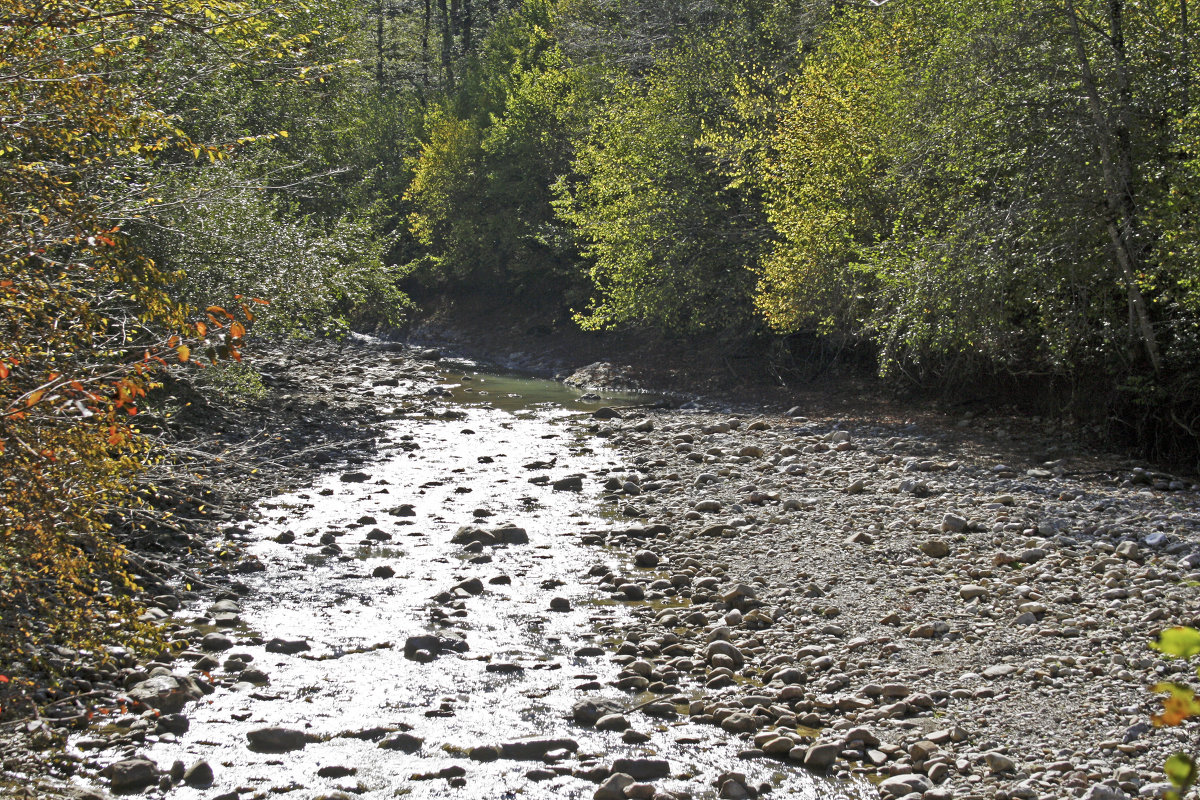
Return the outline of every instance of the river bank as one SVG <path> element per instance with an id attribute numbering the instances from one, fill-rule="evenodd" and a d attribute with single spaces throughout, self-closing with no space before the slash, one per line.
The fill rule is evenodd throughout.
<path id="1" fill-rule="evenodd" d="M 629 528 L 594 532 L 595 540 L 622 544 L 670 566 L 670 581 L 691 572 L 681 605 L 644 617 L 622 649 L 649 658 L 669 631 L 675 647 L 707 654 L 710 668 L 691 676 L 715 692 L 691 710 L 698 718 L 752 734 L 764 753 L 812 760 L 814 744 L 791 727 L 811 727 L 821 761 L 840 773 L 881 772 L 883 794 L 949 798 L 1159 797 L 1166 790 L 1160 767 L 1170 752 L 1196 743 L 1187 730 L 1153 728 L 1149 717 L 1162 709 L 1153 684 L 1190 678 L 1189 665 L 1160 658 L 1147 645 L 1163 627 L 1199 623 L 1200 510 L 1196 484 L 1143 470 L 1105 469 L 1089 458 L 995 455 L 979 432 L 840 420 L 795 409 L 791 416 L 697 413 L 591 423 L 588 429 L 627 456 L 628 472 L 595 477 L 610 491 L 605 500 L 630 522 Z M 604 587 L 620 593 L 622 576 L 599 576 Z"/>
<path id="2" fill-rule="evenodd" d="M 132 789 L 196 798 L 375 793 L 397 788 L 368 767 L 384 739 L 407 757 L 451 760 L 431 772 L 415 763 L 384 761 L 385 769 L 435 778 L 403 781 L 408 791 L 440 795 L 499 785 L 490 748 L 523 793 L 591 797 L 599 780 L 613 795 L 748 796 L 773 787 L 770 774 L 804 764 L 835 781 L 804 786 L 814 797 L 855 790 L 854 776 L 883 780 L 883 793 L 949 797 L 1112 797 L 1160 793 L 1160 762 L 1181 743 L 1177 732 L 1145 725 L 1157 703 L 1147 686 L 1178 671 L 1145 648 L 1150 636 L 1167 625 L 1194 622 L 1198 509 L 1195 485 L 1089 457 L 1048 458 L 996 423 L 978 420 L 943 427 L 830 415 L 827 409 L 654 410 L 624 399 L 615 413 L 578 407 L 542 434 L 573 441 L 522 461 L 467 446 L 502 399 L 437 354 L 369 342 L 264 360 L 268 400 L 238 421 L 243 438 L 266 432 L 280 449 L 246 472 L 241 503 L 220 508 L 212 546 L 188 568 L 214 587 L 206 591 L 169 586 L 153 601 L 181 652 L 156 664 L 127 664 L 88 680 L 120 723 L 77 735 L 55 769 L 77 772 L 77 793 L 114 788 L 113 764 L 125 762 Z M 582 711 L 544 702 L 563 727 L 541 736 L 544 767 L 512 767 L 513 737 L 418 732 L 420 719 L 479 718 L 449 685 L 427 697 L 421 712 L 347 730 L 308 730 L 266 710 L 310 706 L 338 682 L 370 669 L 352 660 L 403 646 L 424 631 L 348 636 L 328 607 L 362 603 L 397 576 L 426 583 L 409 618 L 448 627 L 526 604 L 517 626 L 560 626 L 527 653 L 412 646 L 398 665 L 441 665 L 421 678 L 432 688 L 464 667 L 482 671 L 470 680 L 568 674 L 612 704 Z M 520 528 L 549 548 L 564 537 L 593 550 L 516 597 L 511 578 L 540 559 L 527 548 L 451 540 L 464 527 L 488 534 Z M 368 742 L 303 776 L 275 754 L 255 761 L 246 745 L 251 730 L 298 730 L 310 760 L 321 744 Z M 408 488 L 373 485 L 370 465 L 393 462 L 418 471 L 435 441 L 449 476 L 425 478 Z M 453 550 L 433 556 L 460 568 L 429 580 L 403 574 L 420 551 L 392 544 L 412 531 Z M 307 617 L 271 576 L 314 574 L 332 569 Z M 300 506 L 345 492 L 338 513 L 293 531 Z M 615 755 L 644 761 L 635 790 L 621 789 Z M 509 498 L 506 510 L 475 502 L 485 474 L 495 475 L 487 495 Z M 247 499 L 299 488 L 309 499 L 253 505 Z M 352 665 L 313 681 L 296 661 Z M 360 703 L 363 692 L 331 691 L 334 708 Z M 18 781 L 35 767 L 14 757 L 4 767 Z M 711 754 L 682 770 L 678 747 Z M 483 557 L 515 560 L 495 576 Z M 570 614 L 585 606 L 602 610 L 572 624 Z M 445 491 L 437 509 L 415 495 Z"/>

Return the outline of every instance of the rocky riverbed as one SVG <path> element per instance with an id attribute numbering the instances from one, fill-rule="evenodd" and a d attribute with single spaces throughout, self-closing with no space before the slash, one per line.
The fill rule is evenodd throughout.
<path id="1" fill-rule="evenodd" d="M 1194 729 L 1154 729 L 1149 717 L 1162 706 L 1150 687 L 1163 680 L 1188 680 L 1194 665 L 1163 659 L 1147 645 L 1166 626 L 1200 623 L 1200 503 L 1196 484 L 1142 469 L 1108 471 L 1082 458 L 999 460 L 985 449 L 987 435 L 963 435 L 963 426 L 928 430 L 804 418 L 800 408 L 786 415 L 665 412 L 592 421 L 586 429 L 621 452 L 625 468 L 589 476 L 606 490 L 604 501 L 627 523 L 583 534 L 587 540 L 635 551 L 635 562 L 655 565 L 663 577 L 650 583 L 633 571 L 595 576 L 614 595 L 662 596 L 668 607 L 640 612 L 617 657 L 650 664 L 649 680 L 668 675 L 706 688 L 691 717 L 751 737 L 762 758 L 790 758 L 841 776 L 873 774 L 884 797 L 965 798 L 1162 797 L 1162 763 L 1173 750 L 1196 747 Z M 695 659 L 685 676 L 671 662 L 676 656 Z"/>
<path id="2" fill-rule="evenodd" d="M 266 364 L 275 401 L 304 411 L 285 448 L 302 461 L 264 460 L 288 474 L 288 491 L 216 520 L 217 539 L 175 568 L 201 582 L 157 586 L 148 600 L 175 646 L 148 664 L 116 651 L 100 665 L 81 659 L 74 696 L 8 741 L 25 752 L 52 728 L 93 716 L 56 759 L 57 790 L 82 795 L 140 792 L 186 800 L 245 800 L 269 797 L 680 797 L 1107 798 L 1162 796 L 1162 760 L 1195 742 L 1192 729 L 1154 729 L 1155 682 L 1188 679 L 1188 665 L 1162 659 L 1146 645 L 1165 626 L 1200 623 L 1200 493 L 1190 481 L 1081 456 L 1053 460 L 976 421 L 941 426 L 834 419 L 816 409 L 653 408 L 649 398 L 572 392 L 490 375 L 423 353 L 369 341 L 336 354 L 340 378 L 328 382 L 328 359 L 317 353 Z M 312 449 L 305 426 L 338 426 L 353 447 Z M 5 758 L 6 784 L 15 795 L 38 767 L 16 755 Z"/>

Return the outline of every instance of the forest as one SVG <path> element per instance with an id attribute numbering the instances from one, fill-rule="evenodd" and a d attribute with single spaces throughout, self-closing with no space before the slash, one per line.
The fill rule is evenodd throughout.
<path id="1" fill-rule="evenodd" d="M 335 338 L 354 330 L 397 332 L 418 306 L 445 296 L 486 296 L 589 331 L 645 330 L 668 339 L 700 338 L 754 347 L 766 361 L 819 351 L 855 363 L 888 384 L 938 394 L 978 387 L 1033 398 L 1118 445 L 1194 472 L 1200 452 L 1200 109 L 1192 101 L 1200 44 L 1185 0 L 370 0 L 0 0 L 0 597 L 27 610 L 66 607 L 54 634 L 76 636 L 112 610 L 94 607 L 96 564 L 120 565 L 112 517 L 143 502 L 154 487 L 132 479 L 155 460 L 154 444 L 138 430 L 139 408 L 160 385 L 238 363 L 250 337 Z M 14 653 L 33 637 L 19 614 L 0 621 L 0 640 Z M 100 598 L 119 610 L 124 593 L 108 586 Z"/>

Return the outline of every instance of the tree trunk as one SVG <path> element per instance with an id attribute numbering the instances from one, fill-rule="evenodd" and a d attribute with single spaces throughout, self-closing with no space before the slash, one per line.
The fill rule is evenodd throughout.
<path id="1" fill-rule="evenodd" d="M 382 92 L 384 88 L 384 54 L 385 46 L 384 39 L 386 4 L 386 0 L 379 0 L 377 9 L 376 32 L 376 56 L 377 60 L 376 69 L 376 75 L 377 87 Z"/>
<path id="2" fill-rule="evenodd" d="M 423 0 L 423 20 L 421 38 L 421 50 L 422 58 L 421 62 L 422 72 L 421 81 L 422 93 L 422 103 L 430 87 L 429 77 L 432 72 L 430 54 L 430 38 L 432 19 L 432 0 Z"/>
<path id="3" fill-rule="evenodd" d="M 472 29 L 474 22 L 472 0 L 461 0 L 461 25 L 462 47 L 464 54 L 470 54 L 473 48 L 473 40 Z"/>
<path id="4" fill-rule="evenodd" d="M 454 87 L 454 79 L 452 57 L 453 34 L 447 0 L 438 0 L 438 7 L 441 31 L 441 60 L 446 91 L 452 91 Z"/>
<path id="5" fill-rule="evenodd" d="M 1136 329 L 1135 333 L 1155 373 L 1161 369 L 1161 359 L 1147 303 L 1138 285 L 1139 256 L 1137 250 L 1136 202 L 1133 193 L 1133 160 L 1130 128 L 1131 102 L 1123 28 L 1123 0 L 1109 0 L 1110 43 L 1116 63 L 1117 97 L 1114 125 L 1110 123 L 1087 52 L 1074 1 L 1066 0 L 1066 9 L 1082 83 L 1086 93 L 1095 128 L 1095 136 L 1100 153 L 1106 200 L 1106 226 L 1114 251 L 1114 256 L 1124 284 L 1127 300 Z"/>

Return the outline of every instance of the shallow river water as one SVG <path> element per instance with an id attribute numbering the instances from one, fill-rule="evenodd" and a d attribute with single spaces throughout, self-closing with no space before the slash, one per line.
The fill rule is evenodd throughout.
<path id="1" fill-rule="evenodd" d="M 653 781 L 660 789 L 716 798 L 715 779 L 727 770 L 745 773 L 753 786 L 768 781 L 776 798 L 858 798 L 872 795 L 867 785 L 832 783 L 775 760 L 738 760 L 748 742 L 710 727 L 671 721 L 628 712 L 633 728 L 651 737 L 640 745 L 625 744 L 620 734 L 581 727 L 570 720 L 572 706 L 582 698 L 612 698 L 630 709 L 644 699 L 611 687 L 618 669 L 600 650 L 636 604 L 615 602 L 595 588 L 586 571 L 600 562 L 631 570 L 623 553 L 578 544 L 578 531 L 609 525 L 590 492 L 555 491 L 545 480 L 621 466 L 618 454 L 574 437 L 561 419 L 604 405 L 646 401 L 608 395 L 590 402 L 555 382 L 459 372 L 443 374 L 434 395 L 412 382 L 376 389 L 439 414 L 413 413 L 388 424 L 375 460 L 336 467 L 307 490 L 265 502 L 249 548 L 267 568 L 250 577 L 233 648 L 220 656 L 251 655 L 250 666 L 268 673 L 269 684 L 219 691 L 186 709 L 191 729 L 177 737 L 149 738 L 145 753 L 161 765 L 206 759 L 215 771 L 215 784 L 205 789 L 177 786 L 168 795 L 179 800 L 282 796 L 309 799 L 340 791 L 358 797 L 591 798 L 597 785 L 571 773 L 626 756 L 668 759 L 673 776 Z M 579 750 L 536 761 L 473 761 L 469 749 L 531 736 L 573 738 Z M 449 540 L 460 525 L 494 528 L 510 524 L 526 529 L 530 542 L 468 551 Z M 302 749 L 278 755 L 248 750 L 247 732 L 272 725 L 305 730 L 311 741 Z M 470 649 L 424 662 L 405 657 L 406 638 L 428 633 L 462 635 Z M 416 752 L 382 749 L 380 735 L 403 730 L 422 740 Z M 448 603 L 432 598 L 473 577 L 482 580 L 483 592 Z M 307 640 L 311 650 L 290 655 L 267 652 L 262 643 L 274 637 Z M 550 611 L 552 597 L 569 600 L 568 611 Z M 341 553 L 322 552 L 331 533 Z M 289 530 L 296 541 L 283 545 L 273 540 Z M 394 569 L 392 577 L 372 576 L 378 566 Z M 367 476 L 356 482 L 342 479 L 350 471 Z M 204 606 L 188 612 L 202 618 Z"/>

